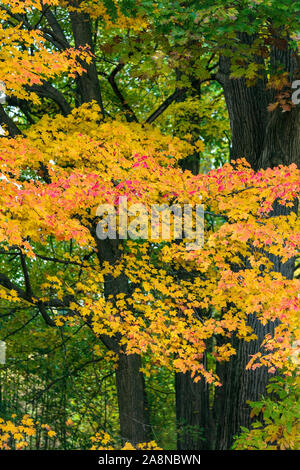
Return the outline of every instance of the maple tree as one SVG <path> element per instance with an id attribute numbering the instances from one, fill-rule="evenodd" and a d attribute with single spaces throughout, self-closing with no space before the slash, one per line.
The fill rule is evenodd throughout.
<path id="1" fill-rule="evenodd" d="M 37 314 L 53 329 L 72 331 L 87 326 L 90 346 L 115 374 L 121 442 L 130 446 L 154 440 L 145 383 L 158 369 L 175 373 L 178 448 L 230 448 L 234 435 L 253 420 L 246 400 L 257 401 L 266 388 L 270 375 L 279 370 L 291 377 L 298 365 L 292 360 L 299 331 L 299 279 L 293 276 L 300 238 L 296 204 L 299 192 L 299 110 L 290 100 L 290 81 L 298 75 L 297 34 L 299 27 L 296 11 L 276 2 L 240 2 L 241 9 L 229 2 L 175 2 L 171 7 L 162 2 L 124 2 L 37 0 L 22 2 L 1 0 L 1 48 L 0 79 L 6 86 L 7 106 L 0 105 L 1 124 L 7 132 L 0 140 L 1 191 L 0 230 L 1 253 L 0 294 L 2 309 Z M 126 196 L 129 204 L 142 203 L 149 211 L 154 204 L 199 204 L 199 195 L 205 210 L 205 245 L 199 250 L 186 250 L 186 240 L 150 238 L 100 240 L 97 236 L 98 205 L 109 204 L 118 209 L 121 198 Z M 22 429 L 2 424 L 3 431 L 12 431 L 23 446 Z M 6 325 L 10 336 L 14 320 Z"/>

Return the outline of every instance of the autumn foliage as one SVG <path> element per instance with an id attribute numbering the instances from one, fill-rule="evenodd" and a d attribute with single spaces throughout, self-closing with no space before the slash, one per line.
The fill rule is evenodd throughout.
<path id="1" fill-rule="evenodd" d="M 1 255 L 20 259 L 20 269 L 12 278 L 9 263 L 2 262 L 0 277 L 0 301 L 3 308 L 37 311 L 48 325 L 55 328 L 89 326 L 98 343 L 113 340 L 118 347 L 108 348 L 106 359 L 113 363 L 112 369 L 117 370 L 120 355 L 140 355 L 143 361 L 140 370 L 147 379 L 158 367 L 174 373 L 190 374 L 195 383 L 202 382 L 217 388 L 224 386 L 216 364 L 229 363 L 238 353 L 236 340 L 247 343 L 256 341 L 256 350 L 247 359 L 247 371 L 266 369 L 270 377 L 276 373 L 290 378 L 296 375 L 299 332 L 300 280 L 296 277 L 287 279 L 274 263 L 293 263 L 299 253 L 300 235 L 297 204 L 300 188 L 300 172 L 295 163 L 254 170 L 243 156 L 198 174 L 182 167 L 181 161 L 193 154 L 204 155 L 206 143 L 198 136 L 199 128 L 177 124 L 175 118 L 161 128 L 149 122 L 137 123 L 127 102 L 123 103 L 126 116 L 104 116 L 101 104 L 96 100 L 82 101 L 64 115 L 51 112 L 22 127 L 22 133 L 9 136 L 9 128 L 0 140 L 0 233 Z M 0 75 L 8 97 L 29 102 L 39 110 L 44 106 L 38 91 L 48 81 L 56 82 L 61 89 L 68 80 L 79 81 L 94 63 L 95 54 L 88 45 L 77 44 L 57 50 L 47 43 L 47 34 L 37 29 L 27 29 L 25 23 L 11 23 L 5 6 L 17 17 L 34 9 L 42 11 L 45 6 L 65 8 L 69 2 L 54 0 L 43 2 L 36 0 L 21 2 L 1 1 L 0 20 L 1 52 Z M 109 204 L 119 211 L 120 197 L 126 197 L 129 204 L 141 203 L 149 212 L 153 205 L 203 204 L 205 225 L 204 246 L 197 250 L 186 250 L 186 239 L 177 240 L 172 232 L 168 240 L 140 236 L 137 240 L 98 240 L 96 229 L 99 218 L 96 211 L 100 204 Z M 257 426 L 237 442 L 236 448 L 274 448 L 297 448 L 295 422 L 286 439 L 266 413 L 270 404 L 266 399 L 259 405 L 252 405 L 252 416 L 262 411 L 267 428 Z M 92 20 L 102 15 L 109 33 L 117 31 L 120 35 L 129 28 L 137 35 L 155 23 L 155 15 L 151 20 L 141 13 L 132 18 L 117 8 L 118 20 L 114 19 L 101 2 L 71 2 L 69 12 L 89 14 Z M 34 432 L 34 422 L 26 415 L 19 425 L 0 420 L 0 447 L 8 450 L 13 439 L 15 448 L 25 448 Z M 255 66 L 246 70 L 237 62 L 232 69 L 232 78 L 247 78 L 249 87 L 259 72 Z M 173 105 L 177 119 L 187 112 L 189 117 L 198 110 L 190 98 L 183 106 L 179 101 Z M 110 449 L 110 436 L 103 431 L 93 437 L 93 449 Z M 248 319 L 264 326 L 273 325 L 273 331 L 260 338 Z M 137 448 L 160 449 L 153 439 Z M 43 425 L 49 438 L 55 438 L 55 431 Z M 257 42 L 255 51 L 263 55 L 262 42 Z M 158 52 L 155 59 L 163 70 L 164 63 Z M 124 449 L 136 448 L 135 443 L 126 442 Z M 179 132 L 166 132 L 167 124 Z M 260 38 L 267 42 L 265 31 Z M 122 41 L 116 38 L 113 48 Z M 267 444 L 256 444 L 260 438 Z M 112 246 L 113 255 L 107 255 Z"/>
<path id="2" fill-rule="evenodd" d="M 299 192 L 299 171 L 295 165 L 255 172 L 243 161 L 233 166 L 229 164 L 206 175 L 193 176 L 177 167 L 175 161 L 187 151 L 184 143 L 123 122 L 97 124 L 98 108 L 85 106 L 66 118 L 43 119 L 29 130 L 26 137 L 1 140 L 1 171 L 4 176 L 1 191 L 1 239 L 5 250 L 17 245 L 33 264 L 43 252 L 46 256 L 48 240 L 52 236 L 62 244 L 72 239 L 78 247 L 73 256 L 63 252 L 63 260 L 71 265 L 74 277 L 80 275 L 74 286 L 69 286 L 62 271 L 49 275 L 45 273 L 33 294 L 24 299 L 14 290 L 2 289 L 1 297 L 9 301 L 51 304 L 53 297 L 68 310 L 63 316 L 57 312 L 52 319 L 58 323 L 90 317 L 95 334 L 120 335 L 128 353 L 152 351 L 154 361 L 182 372 L 190 370 L 209 381 L 219 382 L 213 371 L 205 370 L 201 362 L 207 340 L 218 335 L 228 339 L 222 346 L 214 346 L 213 353 L 217 361 L 228 360 L 235 352 L 229 340 L 233 333 L 248 342 L 256 336 L 246 323 L 247 316 L 256 314 L 260 322 L 280 320 L 273 338 L 266 337 L 262 345 L 265 353 L 257 352 L 248 364 L 252 369 L 266 364 L 271 372 L 283 367 L 290 356 L 293 336 L 297 337 L 299 326 L 297 317 L 299 281 L 286 279 L 270 270 L 270 262 L 266 254 L 280 255 L 284 262 L 296 256 L 299 243 L 299 233 L 295 213 L 274 218 L 270 216 L 274 202 L 291 208 Z M 142 202 L 147 206 L 166 202 L 197 203 L 199 196 L 214 221 L 206 230 L 204 248 L 195 252 L 186 251 L 184 242 L 162 246 L 154 240 L 120 241 L 121 256 L 114 265 L 104 262 L 100 264 L 93 254 L 97 248 L 93 231 L 96 221 L 96 208 L 101 203 L 118 204 L 119 196 L 127 196 L 129 203 Z M 115 300 L 105 299 L 101 294 L 105 276 L 110 275 L 116 278 L 124 273 L 135 287 L 130 297 L 120 292 Z M 90 252 L 94 262 L 82 262 L 82 255 Z M 185 279 L 177 279 L 180 269 L 188 272 Z M 47 182 L 41 175 L 41 165 L 47 175 Z M 72 147 L 71 141 L 76 139 L 76 147 Z"/>

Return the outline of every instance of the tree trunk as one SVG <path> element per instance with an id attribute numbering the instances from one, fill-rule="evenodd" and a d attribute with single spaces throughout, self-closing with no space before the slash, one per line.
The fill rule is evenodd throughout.
<path id="1" fill-rule="evenodd" d="M 177 446 L 177 450 L 198 450 L 210 448 L 211 432 L 211 428 L 209 402 L 209 387 L 203 377 L 199 382 L 195 383 L 190 373 L 175 373 L 176 412 Z M 196 151 L 178 162 L 183 171 L 188 170 L 195 175 L 199 174 L 200 162 L 200 154 Z M 192 88 L 189 92 L 192 96 L 200 98 L 200 89 L 199 80 L 196 80 L 191 77 Z M 176 102 L 184 101 L 188 95 L 187 89 L 176 97 Z M 190 274 L 182 270 L 177 275 L 182 278 L 189 278 Z M 196 131 L 193 136 L 195 142 L 199 137 Z M 181 77 L 181 73 L 178 73 L 178 81 Z M 202 312 L 198 312 L 200 316 Z"/>
<path id="2" fill-rule="evenodd" d="M 144 375 L 140 372 L 141 364 L 141 357 L 136 354 L 127 355 L 123 353 L 119 354 L 118 368 L 116 372 L 116 380 L 118 399 L 120 425 L 122 442 L 129 442 L 134 445 L 138 443 L 150 441 L 151 437 L 151 430 L 149 420 L 149 412 L 145 392 Z"/>
<path id="3" fill-rule="evenodd" d="M 230 122 L 232 147 L 231 145 L 231 159 L 246 158 L 253 169 L 257 170 L 259 161 L 263 147 L 268 116 L 267 107 L 272 95 L 266 91 L 266 83 L 262 80 L 258 80 L 254 86 L 248 87 L 244 79 L 230 79 L 230 72 L 231 64 L 229 58 L 221 57 L 219 64 L 219 71 L 216 76 L 223 88 Z"/>
<path id="4" fill-rule="evenodd" d="M 119 342 L 122 337 L 110 337 L 106 335 L 101 335 L 102 342 L 110 349 L 118 354 L 118 367 L 116 371 L 116 384 L 118 400 L 121 440 L 124 443 L 128 441 L 133 445 L 151 440 L 151 431 L 148 405 L 143 374 L 140 370 L 142 364 L 140 355 L 134 354 L 126 355 L 126 347 L 120 347 Z M 100 262 L 107 261 L 113 265 L 118 260 L 121 255 L 118 247 L 120 240 L 99 240 L 93 232 L 97 245 L 97 251 Z M 130 294 L 127 277 L 122 273 L 117 279 L 109 275 L 105 276 L 104 291 L 105 298 L 114 302 L 117 295 L 121 293 Z"/>
<path id="5" fill-rule="evenodd" d="M 178 450 L 201 450 L 210 448 L 209 406 L 208 397 L 208 386 L 203 379 L 196 384 L 188 372 L 185 374 L 179 373 L 175 374 L 176 408 L 177 432 L 177 446 Z"/>
<path id="6" fill-rule="evenodd" d="M 214 448 L 220 450 L 228 450 L 232 445 L 234 436 L 238 434 L 241 426 L 249 428 L 251 423 L 250 410 L 246 400 L 256 401 L 265 391 L 269 376 L 266 368 L 262 367 L 254 371 L 250 370 L 246 370 L 246 366 L 250 359 L 250 355 L 256 353 L 266 334 L 273 335 L 275 324 L 271 322 L 264 326 L 253 316 L 249 318 L 248 323 L 253 329 L 257 335 L 258 339 L 247 343 L 234 338 L 232 344 L 238 353 L 227 363 L 217 364 L 217 369 L 216 371 L 220 378 L 222 387 L 216 389 L 214 403 L 214 418 L 216 425 L 216 430 Z"/>
<path id="7" fill-rule="evenodd" d="M 278 107 L 275 112 L 268 113 L 267 106 L 272 100 L 272 96 L 261 79 L 252 87 L 248 87 L 243 79 L 229 79 L 230 67 L 229 59 L 221 58 L 218 78 L 223 87 L 229 114 L 232 134 L 232 141 L 231 158 L 238 158 L 245 157 L 254 169 L 265 168 L 295 163 L 299 166 L 300 150 L 300 107 L 295 108 L 288 112 L 284 112 Z M 229 449 L 233 442 L 233 437 L 239 433 L 241 426 L 249 427 L 251 423 L 249 408 L 246 403 L 247 399 L 256 402 L 265 391 L 270 376 L 264 367 L 251 371 L 244 370 L 252 354 L 257 352 L 264 337 L 267 333 L 273 334 L 276 324 L 272 321 L 264 327 L 253 314 L 248 321 L 259 339 L 247 343 L 233 338 L 233 345 L 238 353 L 228 363 L 218 364 L 217 371 L 223 384 L 221 388 L 216 390 L 214 404 L 214 416 L 216 424 L 215 449 Z M 294 259 L 283 264 L 279 257 L 266 254 L 273 263 L 273 269 L 289 279 L 293 278 L 294 264 Z M 293 71 L 293 62 L 289 51 L 281 51 L 273 50 L 271 61 L 279 61 L 292 75 Z M 297 210 L 297 202 L 291 210 L 276 203 L 270 216 L 274 217 L 290 213 Z"/>
<path id="8" fill-rule="evenodd" d="M 78 92 L 81 98 L 81 102 L 90 102 L 94 100 L 99 104 L 103 117 L 105 113 L 102 100 L 98 74 L 94 56 L 90 63 L 83 62 L 82 65 L 85 70 L 86 71 L 76 78 L 78 90 Z M 70 17 L 74 39 L 76 48 L 84 47 L 88 46 L 93 53 L 93 45 L 91 25 L 91 21 L 89 15 L 85 13 L 74 12 L 70 12 Z"/>

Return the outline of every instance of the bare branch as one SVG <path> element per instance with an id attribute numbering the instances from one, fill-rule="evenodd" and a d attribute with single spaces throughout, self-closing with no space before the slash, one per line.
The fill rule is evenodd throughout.
<path id="1" fill-rule="evenodd" d="M 34 315 L 26 322 L 20 327 L 13 331 L 7 334 L 2 340 L 2 341 L 6 341 L 6 339 L 22 330 L 23 329 L 30 323 L 38 316 L 38 313 L 37 313 Z"/>
<path id="2" fill-rule="evenodd" d="M 177 88 L 156 110 L 146 119 L 145 123 L 150 124 L 154 122 L 171 104 L 181 96 L 184 94 L 187 89 L 188 88 Z"/>
<path id="3" fill-rule="evenodd" d="M 124 68 L 125 64 L 123 63 L 119 63 L 111 73 L 108 78 L 108 80 L 115 94 L 118 98 L 121 103 L 123 108 L 125 111 L 126 118 L 128 122 L 138 122 L 138 120 L 135 114 L 120 91 L 116 83 L 115 78 L 118 72 L 122 70 Z"/>

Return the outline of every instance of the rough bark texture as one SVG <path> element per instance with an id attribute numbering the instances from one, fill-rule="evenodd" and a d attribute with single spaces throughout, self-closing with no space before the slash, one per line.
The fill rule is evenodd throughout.
<path id="1" fill-rule="evenodd" d="M 81 102 L 90 102 L 93 100 L 97 101 L 101 109 L 103 117 L 104 115 L 104 109 L 102 101 L 101 93 L 97 69 L 94 57 L 90 64 L 84 63 L 82 65 L 86 71 L 77 78 L 78 91 L 81 98 Z M 93 53 L 93 47 L 90 17 L 86 13 L 71 12 L 70 16 L 74 38 L 76 48 L 88 46 Z"/>
<path id="2" fill-rule="evenodd" d="M 119 346 L 120 337 L 110 337 L 102 334 L 101 340 L 107 347 L 117 353 L 119 357 L 118 362 L 118 367 L 116 371 L 116 384 L 118 401 L 120 425 L 120 432 L 123 443 L 128 442 L 135 444 L 151 440 L 151 430 L 148 405 L 145 387 L 144 375 L 139 371 L 142 365 L 140 356 L 136 354 L 126 355 L 126 349 Z M 100 262 L 107 261 L 112 264 L 116 262 L 120 256 L 120 251 L 118 248 L 119 240 L 100 240 L 96 238 L 98 255 Z M 130 295 L 128 281 L 125 275 L 121 274 L 118 278 L 114 278 L 110 275 L 105 277 L 104 294 L 107 299 L 112 296 L 113 302 L 117 294 L 123 293 Z"/>
<path id="3" fill-rule="evenodd" d="M 254 169 L 271 167 L 281 164 L 300 163 L 300 106 L 283 114 L 279 108 L 273 113 L 268 113 L 267 106 L 273 99 L 272 93 L 266 89 L 265 79 L 258 80 L 254 86 L 248 87 L 243 79 L 238 80 L 230 79 L 230 62 L 228 58 L 221 57 L 217 78 L 223 87 L 230 120 L 232 139 L 231 158 L 245 157 Z M 246 400 L 255 400 L 264 392 L 269 377 L 265 369 L 246 372 L 245 367 L 251 354 L 257 351 L 265 334 L 274 330 L 274 324 L 271 323 L 263 327 L 253 315 L 249 321 L 259 339 L 250 343 L 243 343 L 233 338 L 237 354 L 228 364 L 219 364 L 217 370 L 223 384 L 222 388 L 216 390 L 213 411 L 216 427 L 214 438 L 214 447 L 218 449 L 228 449 L 232 443 L 233 436 L 239 432 L 240 426 L 249 426 L 250 422 L 249 411 L 246 405 Z M 136 355 L 127 355 L 120 349 L 118 337 L 113 338 L 104 335 L 100 338 L 108 348 L 120 355 L 116 377 L 122 439 L 134 443 L 146 441 L 151 437 L 143 374 L 140 372 L 141 358 Z M 209 407 L 209 390 L 203 381 L 195 384 L 189 374 L 177 374 L 175 379 L 176 393 L 176 409 L 178 428 L 178 449 L 201 449 L 211 447 L 211 426 Z M 77 87 L 78 104 L 95 100 L 99 103 L 103 116 L 104 111 L 95 59 L 89 64 L 82 64 L 86 70 L 76 81 Z M 87 45 L 93 50 L 91 22 L 88 15 L 76 11 L 69 13 L 76 48 Z M 51 10 L 47 7 L 44 12 L 51 30 L 46 36 L 60 51 L 69 47 L 68 41 Z M 35 91 L 40 95 L 54 100 L 65 114 L 70 113 L 70 107 L 63 95 L 49 84 L 36 86 Z M 117 245 L 118 241 L 111 240 L 103 241 L 97 240 L 99 260 L 114 263 L 120 255 Z M 273 48 L 270 66 L 280 63 L 292 78 L 295 70 L 295 64 L 289 50 Z M 122 292 L 130 295 L 128 281 L 122 274 L 117 280 L 107 275 L 104 288 L 106 298 Z M 182 89 L 175 92 L 146 120 L 151 123 L 175 100 L 183 100 L 187 89 Z M 279 258 L 270 256 L 276 271 L 291 279 L 293 273 L 293 259 L 283 265 Z M 0 104 L 0 124 L 6 125 L 12 138 L 21 132 Z M 181 162 L 183 169 L 190 169 L 195 175 L 199 170 L 199 161 L 196 154 Z M 282 206 L 275 205 L 272 216 L 288 213 Z M 124 101 L 117 88 L 112 74 L 110 81 L 116 94 L 124 105 Z M 255 39 L 243 33 L 239 39 L 248 45 Z M 263 58 L 255 59 L 263 65 Z M 76 0 L 74 6 L 80 3 Z M 198 432 L 202 428 L 202 435 Z"/>
<path id="4" fill-rule="evenodd" d="M 257 168 L 263 168 L 274 167 L 280 165 L 289 165 L 292 163 L 296 163 L 299 168 L 300 164 L 300 108 L 299 105 L 288 112 L 283 112 L 279 109 L 278 109 L 270 115 L 266 129 L 263 149 L 258 160 Z"/>
<path id="5" fill-rule="evenodd" d="M 221 57 L 217 77 L 223 88 L 229 116 L 230 121 L 232 146 L 230 155 L 232 159 L 242 158 L 246 158 L 252 168 L 257 169 L 258 164 L 264 143 L 265 133 L 268 117 L 267 107 L 271 97 L 270 93 L 266 92 L 265 82 L 259 79 L 256 85 L 248 87 L 244 79 L 230 79 L 230 70 L 231 64 L 228 58 Z"/>
<path id="6" fill-rule="evenodd" d="M 209 415 L 208 386 L 203 379 L 195 384 L 189 373 L 184 374 L 176 373 L 175 378 L 176 404 L 177 436 L 177 446 L 178 450 L 201 450 L 210 448 L 210 436 Z"/>
<path id="7" fill-rule="evenodd" d="M 267 333 L 274 334 L 274 323 L 268 323 L 264 328 L 254 315 L 249 319 L 248 323 L 256 333 L 258 337 L 257 341 L 251 341 L 250 343 L 242 342 L 235 338 L 232 342 L 237 352 L 230 362 L 217 365 L 217 372 L 223 384 L 221 388 L 217 388 L 215 393 L 214 408 L 214 417 L 216 425 L 214 448 L 220 450 L 228 450 L 231 446 L 233 442 L 233 437 L 238 434 L 240 430 L 240 426 L 249 427 L 251 423 L 250 413 L 250 409 L 246 402 L 249 400 L 258 400 L 261 394 L 265 393 L 265 389 L 268 379 L 268 374 L 266 368 L 260 368 L 254 371 L 247 371 L 246 366 L 250 359 L 250 355 L 256 353 L 260 344 Z"/>
<path id="8" fill-rule="evenodd" d="M 141 357 L 136 354 L 128 355 L 120 353 L 119 355 L 118 368 L 116 372 L 116 382 L 118 395 L 119 417 L 120 421 L 121 437 L 124 444 L 127 441 L 131 442 L 133 445 L 150 440 L 151 436 L 151 432 L 147 402 L 145 394 L 144 377 L 140 371 L 141 365 Z"/>
<path id="9" fill-rule="evenodd" d="M 243 79 L 236 80 L 229 77 L 230 64 L 227 58 L 221 58 L 218 78 L 223 87 L 229 114 L 232 134 L 232 141 L 231 158 L 238 158 L 245 157 L 254 169 L 273 167 L 280 164 L 287 165 L 295 163 L 299 166 L 300 152 L 300 109 L 297 107 L 288 112 L 284 112 L 278 107 L 276 111 L 271 113 L 267 112 L 267 105 L 272 101 L 272 97 L 262 80 L 252 87 L 248 87 Z M 241 426 L 250 427 L 251 421 L 246 400 L 256 401 L 264 393 L 269 379 L 269 375 L 265 367 L 252 371 L 246 371 L 245 368 L 250 359 L 250 355 L 258 351 L 264 336 L 268 333 L 273 333 L 275 324 L 271 322 L 264 327 L 253 314 L 248 321 L 259 338 L 249 343 L 242 342 L 234 338 L 233 343 L 237 353 L 228 364 L 218 364 L 217 372 L 221 379 L 223 386 L 216 391 L 214 403 L 214 416 L 216 424 L 215 449 L 229 449 L 233 442 L 234 435 L 238 434 Z M 293 259 L 283 264 L 280 258 L 266 254 L 273 263 L 273 269 L 289 279 L 293 277 L 294 265 Z M 294 65 L 289 50 L 279 51 L 274 49 L 271 60 L 280 62 L 292 76 L 294 69 Z M 275 203 L 273 212 L 270 216 L 274 217 L 297 210 L 297 201 L 291 210 Z M 250 38 L 244 38 L 246 42 L 250 43 Z"/>
<path id="10" fill-rule="evenodd" d="M 233 442 L 233 437 L 239 433 L 241 426 L 249 428 L 251 424 L 250 409 L 246 402 L 259 400 L 260 396 L 265 393 L 267 384 L 270 377 L 266 368 L 262 367 L 253 371 L 245 369 L 251 357 L 260 350 L 260 345 L 267 334 L 273 335 L 277 322 L 269 322 L 264 327 L 254 314 L 248 317 L 248 323 L 256 334 L 258 339 L 248 343 L 234 338 L 232 342 L 237 353 L 228 364 L 217 364 L 217 372 L 223 385 L 222 388 L 216 390 L 214 404 L 214 420 L 216 424 L 215 448 L 223 450 L 229 449 Z M 273 263 L 273 270 L 280 273 L 288 279 L 292 279 L 294 270 L 294 260 L 292 259 L 282 264 L 280 257 L 265 253 Z M 294 207 L 288 209 L 278 204 L 275 204 L 271 217 L 288 214 L 292 211 L 296 211 L 298 205 L 296 201 Z"/>

